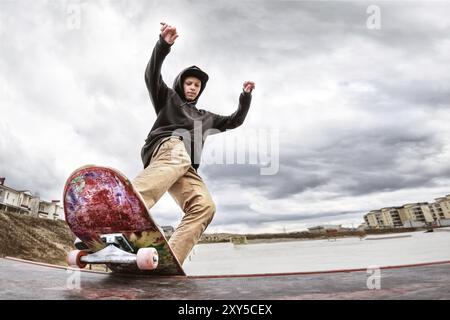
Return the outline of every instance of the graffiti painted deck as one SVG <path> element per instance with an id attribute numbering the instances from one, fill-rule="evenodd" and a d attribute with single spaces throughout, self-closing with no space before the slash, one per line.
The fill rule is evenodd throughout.
<path id="1" fill-rule="evenodd" d="M 79 266 L 92 261 L 100 263 L 96 253 L 106 252 L 107 259 L 103 261 L 113 272 L 120 272 L 156 275 L 186 275 L 172 251 L 162 231 L 154 221 L 146 207 L 142 198 L 126 177 L 115 169 L 92 165 L 88 165 L 75 170 L 67 180 L 64 190 L 63 200 L 66 220 L 71 230 L 81 241 L 86 250 L 80 250 L 82 254 L 76 257 Z M 142 270 L 136 261 L 136 256 L 144 250 L 151 250 L 146 248 L 154 248 L 157 252 L 157 267 L 153 270 Z M 68 258 L 70 260 L 71 251 Z"/>

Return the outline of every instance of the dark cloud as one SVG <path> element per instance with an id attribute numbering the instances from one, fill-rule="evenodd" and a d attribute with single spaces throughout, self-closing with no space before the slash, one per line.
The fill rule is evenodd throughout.
<path id="1" fill-rule="evenodd" d="M 242 223 L 251 226 L 257 226 L 266 223 L 277 223 L 281 224 L 294 221 L 299 222 L 310 222 L 311 220 L 316 221 L 316 220 L 325 221 L 344 219 L 360 214 L 360 211 L 348 211 L 344 212 L 338 211 L 329 211 L 317 213 L 303 214 L 301 213 L 287 214 L 283 212 L 266 212 L 262 213 L 254 211 L 249 207 L 245 205 L 220 205 L 214 219 L 214 226 L 217 226 L 229 224 L 237 224 Z M 236 213 L 231 215 L 230 212 Z"/>
<path id="2" fill-rule="evenodd" d="M 62 194 L 56 193 L 49 193 L 48 190 L 54 190 L 55 185 L 60 185 L 61 173 L 57 168 L 55 164 L 57 160 L 53 157 L 48 157 L 42 153 L 33 153 L 34 157 L 32 162 L 28 161 L 29 157 L 28 154 L 33 148 L 31 139 L 28 146 L 24 144 L 18 139 L 14 133 L 7 131 L 11 128 L 5 125 L 0 131 L 1 135 L 0 140 L 0 177 L 6 177 L 5 184 L 17 190 L 28 190 L 35 194 L 45 197 L 46 200 L 58 200 Z M 12 144 L 16 147 L 11 148 Z"/>
<path id="3" fill-rule="evenodd" d="M 445 108 L 449 106 L 450 102 L 450 88 L 442 83 L 431 82 L 425 79 L 423 80 L 414 80 L 390 83 L 378 81 L 375 85 L 378 92 L 384 95 L 384 98 L 404 106 L 403 109 L 407 106 L 410 108 L 415 106 L 432 110 L 436 108 Z M 447 66 L 441 66 L 445 68 Z"/>
<path id="4" fill-rule="evenodd" d="M 301 143 L 282 144 L 280 151 L 280 170 L 276 175 L 265 176 L 260 174 L 260 165 L 209 165 L 202 169 L 206 177 L 212 181 L 213 187 L 219 189 L 220 185 L 235 184 L 243 188 L 255 188 L 269 199 L 288 198 L 306 191 L 317 189 L 333 191 L 343 196 L 352 196 L 424 186 L 433 187 L 433 179 L 448 175 L 450 166 L 444 167 L 442 171 L 429 171 L 424 160 L 441 154 L 443 145 L 433 134 L 422 133 L 413 126 L 409 130 L 401 126 L 395 127 L 380 127 L 376 129 L 363 130 L 343 131 L 338 128 L 328 130 L 330 137 L 328 143 L 320 148 L 302 149 L 297 146 Z M 414 163 L 409 170 L 404 168 L 405 162 Z"/>

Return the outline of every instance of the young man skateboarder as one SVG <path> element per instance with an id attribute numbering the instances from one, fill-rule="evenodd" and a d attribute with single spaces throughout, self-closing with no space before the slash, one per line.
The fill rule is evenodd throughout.
<path id="1" fill-rule="evenodd" d="M 197 172 L 200 162 L 201 153 L 208 131 L 214 130 L 220 132 L 240 126 L 243 122 L 249 109 L 251 100 L 251 93 L 255 86 L 253 81 L 245 81 L 243 85 L 243 91 L 240 95 L 238 109 L 231 116 L 222 116 L 201 109 L 197 109 L 196 104 L 205 87 L 209 77 L 206 73 L 196 66 L 185 68 L 176 78 L 171 89 L 164 82 L 161 75 L 161 68 L 164 60 L 178 36 L 176 28 L 165 23 L 161 23 L 161 33 L 153 51 L 145 72 L 145 80 L 149 94 L 157 115 L 156 120 L 146 140 L 141 153 L 144 169 L 133 181 L 135 188 L 142 196 L 149 210 L 167 190 L 183 211 L 184 215 L 179 225 L 171 237 L 169 243 L 180 263 L 184 262 L 189 253 L 213 218 L 216 209 L 213 200 L 202 179 Z"/>

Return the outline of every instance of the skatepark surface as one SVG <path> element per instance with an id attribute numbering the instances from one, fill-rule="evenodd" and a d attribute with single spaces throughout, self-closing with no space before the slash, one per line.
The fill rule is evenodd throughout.
<path id="1" fill-rule="evenodd" d="M 238 300 L 243 299 L 261 300 L 334 299 L 450 299 L 450 261 L 444 261 L 411 265 L 383 267 L 377 270 L 333 270 L 318 272 L 305 272 L 253 275 L 162 277 L 136 276 L 87 271 L 81 271 L 63 267 L 34 263 L 12 258 L 1 258 L 0 263 L 0 299 L 12 300 L 23 299 L 73 300 L 84 299 L 182 299 L 199 300 L 222 299 Z"/>

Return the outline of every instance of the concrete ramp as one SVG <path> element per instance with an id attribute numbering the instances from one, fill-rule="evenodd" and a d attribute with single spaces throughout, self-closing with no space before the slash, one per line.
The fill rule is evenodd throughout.
<path id="1" fill-rule="evenodd" d="M 146 277 L 74 270 L 59 266 L 31 263 L 21 260 L 8 258 L 0 260 L 0 299 L 176 299 L 190 299 L 194 300 L 225 299 L 237 300 L 241 299 L 264 300 L 290 299 L 294 300 L 301 299 L 450 299 L 450 261 L 446 261 L 416 265 L 386 267 L 373 270 L 334 270 L 323 272 L 317 272 L 255 275 L 166 277 Z"/>

